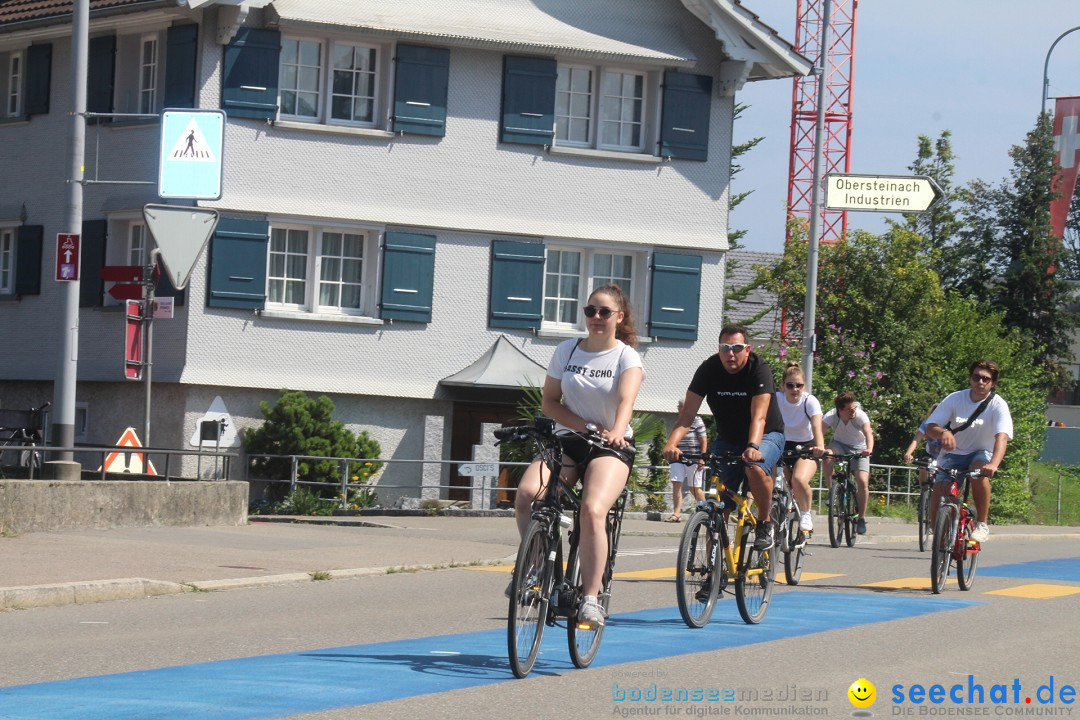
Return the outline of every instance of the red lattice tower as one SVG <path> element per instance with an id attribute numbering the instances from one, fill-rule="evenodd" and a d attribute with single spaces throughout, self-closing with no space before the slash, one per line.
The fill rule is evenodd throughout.
<path id="1" fill-rule="evenodd" d="M 828 57 L 825 75 L 826 91 L 823 144 L 823 174 L 850 172 L 852 121 L 852 94 L 855 48 L 857 0 L 832 0 L 828 39 Z M 788 205 L 790 215 L 809 219 L 812 213 L 815 138 L 818 110 L 818 84 L 820 76 L 815 73 L 804 77 L 794 77 L 793 88 Z M 798 0 L 795 39 L 796 50 L 819 66 L 822 47 L 824 0 Z M 847 215 L 846 211 L 822 210 L 819 242 L 832 243 L 841 240 L 847 229 Z"/>

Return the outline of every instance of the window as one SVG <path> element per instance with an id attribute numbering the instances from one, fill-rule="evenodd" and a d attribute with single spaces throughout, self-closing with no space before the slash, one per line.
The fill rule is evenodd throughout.
<path id="1" fill-rule="evenodd" d="M 633 152 L 643 151 L 645 147 L 646 77 L 644 73 L 622 70 L 566 65 L 560 65 L 557 71 L 555 117 L 555 144 L 561 145 Z"/>
<path id="2" fill-rule="evenodd" d="M 283 309 L 352 314 L 371 314 L 371 270 L 365 260 L 370 253 L 368 234 L 352 230 L 309 227 L 278 227 L 271 228 L 267 267 L 267 304 Z"/>
<path id="3" fill-rule="evenodd" d="M 633 302 L 636 294 L 634 266 L 638 259 L 635 254 L 614 252 L 603 249 L 572 249 L 549 246 L 546 251 L 543 309 L 543 323 L 554 328 L 579 328 L 585 326 L 581 310 L 590 293 L 598 287 L 608 284 L 618 284 Z"/>
<path id="4" fill-rule="evenodd" d="M 127 260 L 126 264 L 132 266 L 145 266 L 147 255 L 146 227 L 144 222 L 132 222 L 129 227 L 127 253 Z"/>
<path id="5" fill-rule="evenodd" d="M 22 87 L 24 71 L 22 52 L 12 52 L 9 56 L 7 65 L 6 100 L 4 104 L 5 114 L 10 117 L 18 117 L 22 112 Z"/>
<path id="6" fill-rule="evenodd" d="M 14 293 L 16 236 L 14 228 L 6 227 L 0 229 L 0 295 L 9 295 Z"/>
<path id="7" fill-rule="evenodd" d="M 156 35 L 142 37 L 140 60 L 139 95 L 139 107 L 138 112 L 149 114 L 157 112 L 158 74 L 159 63 L 158 58 L 159 39 Z"/>
<path id="8" fill-rule="evenodd" d="M 383 49 L 377 46 L 341 42 L 291 38 L 282 40 L 279 85 L 280 118 L 287 119 L 374 127 L 380 117 L 379 110 L 382 104 L 380 95 Z"/>

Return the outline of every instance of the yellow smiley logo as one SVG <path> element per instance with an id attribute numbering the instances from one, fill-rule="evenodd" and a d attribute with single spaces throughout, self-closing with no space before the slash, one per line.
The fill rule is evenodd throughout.
<path id="1" fill-rule="evenodd" d="M 872 683 L 864 678 L 860 678 L 851 685 L 848 689 L 848 696 L 849 700 L 854 707 L 862 709 L 867 708 L 873 704 L 876 698 L 876 688 Z"/>

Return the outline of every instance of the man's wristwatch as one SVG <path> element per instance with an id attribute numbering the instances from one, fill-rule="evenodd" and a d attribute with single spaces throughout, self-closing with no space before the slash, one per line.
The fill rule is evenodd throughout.
<path id="1" fill-rule="evenodd" d="M 756 450 L 760 451 L 760 446 L 755 443 L 751 442 L 747 444 L 747 448 L 752 448 Z"/>

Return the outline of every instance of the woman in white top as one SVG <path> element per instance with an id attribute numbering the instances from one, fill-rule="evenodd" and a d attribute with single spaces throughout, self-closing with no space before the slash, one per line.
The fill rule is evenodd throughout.
<path id="1" fill-rule="evenodd" d="M 606 515 L 625 487 L 633 463 L 634 447 L 629 425 L 635 401 L 645 374 L 637 349 L 631 308 L 621 288 L 615 285 L 605 285 L 593 291 L 584 310 L 588 335 L 583 339 L 570 339 L 558 345 L 549 366 L 542 393 L 541 412 L 556 421 L 556 429 L 585 433 L 587 423 L 595 423 L 608 446 L 621 452 L 598 450 L 585 442 L 564 442 L 564 454 L 570 461 L 562 467 L 562 476 L 570 483 L 577 482 L 575 460 L 588 463 L 584 473 L 579 542 L 584 599 L 578 621 L 594 626 L 604 625 L 604 613 L 598 601 L 607 554 Z M 516 495 L 515 508 L 519 532 L 523 537 L 531 518 L 531 504 L 544 491 L 549 478 L 541 475 L 546 469 L 540 461 L 534 461 L 525 471 Z"/>
<path id="2" fill-rule="evenodd" d="M 827 453 L 823 460 L 823 477 L 831 490 L 833 462 L 829 455 L 858 453 L 849 466 L 856 481 L 858 513 L 857 533 L 866 534 L 865 514 L 869 493 L 869 458 L 874 448 L 874 437 L 869 417 L 861 408 L 852 392 L 844 392 L 837 396 L 834 407 L 823 418 L 823 424 L 833 429 L 832 439 L 827 447 Z"/>
<path id="3" fill-rule="evenodd" d="M 787 364 L 782 377 L 782 385 L 784 389 L 775 393 L 775 400 L 784 419 L 785 453 L 800 448 L 814 450 L 815 457 L 820 457 L 824 447 L 821 404 L 816 397 L 804 391 L 805 377 L 801 365 L 795 362 Z M 800 458 L 793 462 L 783 461 L 784 474 L 791 484 L 793 494 L 801 510 L 800 529 L 808 534 L 814 529 L 810 510 L 812 503 L 811 481 L 817 470 L 817 461 L 810 458 Z"/>

